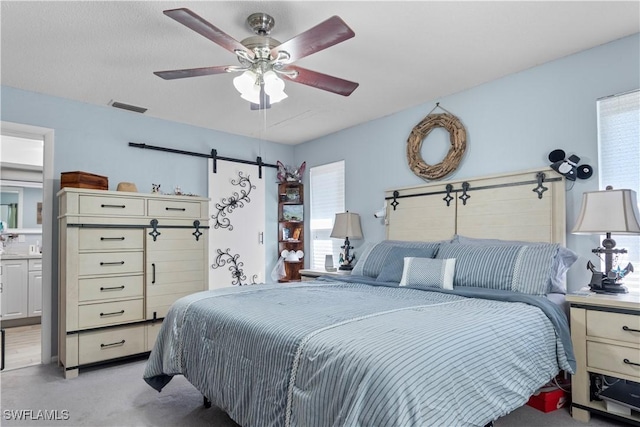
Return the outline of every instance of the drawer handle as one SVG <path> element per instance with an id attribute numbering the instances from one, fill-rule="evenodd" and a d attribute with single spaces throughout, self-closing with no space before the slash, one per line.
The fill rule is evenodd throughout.
<path id="1" fill-rule="evenodd" d="M 156 267 L 155 263 L 152 263 L 152 284 L 155 284 L 156 280 Z"/>
<path id="2" fill-rule="evenodd" d="M 124 241 L 125 239 L 125 237 L 101 237 L 100 240 L 103 241 L 116 240 L 120 241 Z"/>
<path id="3" fill-rule="evenodd" d="M 120 315 L 124 314 L 125 310 L 120 310 L 122 311 L 107 313 L 100 313 L 100 317 L 112 316 L 116 315 Z"/>
<path id="4" fill-rule="evenodd" d="M 621 328 L 625 331 L 636 332 L 640 332 L 640 330 L 636 329 L 629 328 L 629 327 L 625 325 Z"/>
<path id="5" fill-rule="evenodd" d="M 177 211 L 184 211 L 182 212 L 186 211 L 186 208 L 177 208 L 169 207 L 165 207 L 165 210 L 170 211 L 170 210 Z"/>
<path id="6" fill-rule="evenodd" d="M 101 204 L 101 207 L 104 208 L 124 208 L 127 206 L 125 205 L 117 205 L 105 204 Z"/>
<path id="7" fill-rule="evenodd" d="M 640 363 L 636 363 L 632 362 L 625 358 L 624 360 L 623 358 L 623 362 L 626 364 L 637 366 L 640 366 Z"/>
<path id="8" fill-rule="evenodd" d="M 120 290 L 122 290 L 126 287 L 123 285 L 119 286 L 111 287 L 100 287 L 100 291 Z"/>
<path id="9" fill-rule="evenodd" d="M 122 261 L 118 261 L 120 262 L 100 262 L 100 265 L 103 266 L 121 265 L 122 265 L 126 262 Z"/>
<path id="10" fill-rule="evenodd" d="M 118 342 L 107 344 L 101 344 L 101 348 L 113 347 L 114 346 L 119 346 L 123 345 L 126 341 L 124 339 Z"/>

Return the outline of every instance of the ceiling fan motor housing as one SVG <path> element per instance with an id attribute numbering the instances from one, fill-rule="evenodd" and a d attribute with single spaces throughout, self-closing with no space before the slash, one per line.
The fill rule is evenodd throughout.
<path id="1" fill-rule="evenodd" d="M 256 34 L 261 35 L 268 35 L 273 28 L 275 24 L 275 19 L 269 15 L 265 13 L 252 13 L 246 20 L 247 24 Z"/>

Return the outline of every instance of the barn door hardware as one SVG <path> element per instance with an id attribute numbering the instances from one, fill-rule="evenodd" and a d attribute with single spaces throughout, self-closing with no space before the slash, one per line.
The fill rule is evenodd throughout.
<path id="1" fill-rule="evenodd" d="M 153 239 L 153 241 L 156 241 L 158 236 L 162 234 L 157 230 L 158 226 L 158 220 L 154 218 L 150 222 L 151 228 L 152 226 L 152 231 L 148 233 Z"/>
<path id="2" fill-rule="evenodd" d="M 455 198 L 451 196 L 451 192 L 453 189 L 453 185 L 451 184 L 447 184 L 446 187 L 446 196 L 442 199 L 445 201 L 446 201 L 447 206 L 450 206 L 450 202 Z"/>
<path id="3" fill-rule="evenodd" d="M 397 199 L 399 196 L 399 191 L 395 190 L 393 193 L 393 200 L 391 203 L 392 207 L 393 205 L 393 210 L 395 211 L 397 206 L 399 205 L 399 201 L 398 203 Z"/>
<path id="4" fill-rule="evenodd" d="M 471 197 L 471 196 L 467 194 L 468 189 L 469 191 L 470 185 L 469 183 L 465 181 L 465 182 L 462 183 L 462 195 L 457 198 L 461 199 L 463 201 L 463 205 L 466 205 L 467 200 Z"/>
<path id="5" fill-rule="evenodd" d="M 195 231 L 191 234 L 195 236 L 196 241 L 199 241 L 199 237 L 203 234 L 199 229 L 200 225 L 200 221 L 198 220 L 194 220 L 193 224 L 195 228 Z"/>
<path id="6" fill-rule="evenodd" d="M 548 188 L 544 186 L 543 185 L 544 180 L 546 175 L 542 172 L 538 172 L 536 175 L 537 183 L 537 187 L 532 190 L 538 194 L 538 198 L 542 200 L 543 194 L 544 192 L 548 190 Z"/>
<path id="7" fill-rule="evenodd" d="M 239 159 L 229 157 L 217 156 L 217 150 L 213 149 L 207 154 L 188 151 L 145 144 L 146 143 L 138 143 L 130 142 L 127 144 L 131 147 L 167 152 L 175 154 L 180 154 L 213 159 L 213 173 L 217 173 L 217 161 L 220 160 L 252 165 L 257 165 L 259 169 L 259 178 L 262 179 L 262 167 L 269 167 L 277 169 L 278 165 L 265 163 L 259 155 L 255 161 Z"/>

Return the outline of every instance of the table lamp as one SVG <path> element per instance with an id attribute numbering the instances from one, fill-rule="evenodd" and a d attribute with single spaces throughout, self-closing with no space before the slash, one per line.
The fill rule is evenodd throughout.
<path id="1" fill-rule="evenodd" d="M 587 268 L 592 271 L 593 277 L 590 286 L 592 291 L 603 293 L 627 293 L 627 289 L 618 282 L 622 276 L 613 271 L 613 255 L 624 254 L 628 250 L 621 248 L 615 248 L 616 242 L 611 237 L 612 233 L 625 235 L 640 234 L 640 216 L 638 208 L 636 191 L 628 189 L 614 189 L 608 185 L 605 191 L 584 192 L 581 210 L 576 224 L 571 233 L 576 234 L 605 234 L 606 238 L 602 242 L 602 246 L 591 251 L 598 255 L 604 254 L 605 268 L 604 273 L 598 272 L 592 264 L 588 263 Z M 633 266 L 629 263 L 622 274 L 633 270 Z"/>
<path id="2" fill-rule="evenodd" d="M 350 255 L 350 250 L 354 248 L 350 244 L 350 238 L 355 240 L 362 239 L 363 237 L 360 220 L 360 216 L 356 213 L 347 212 L 343 213 L 336 213 L 334 224 L 330 237 L 333 238 L 344 238 L 345 240 L 344 245 L 340 247 L 344 250 L 344 257 L 339 268 L 341 270 L 351 270 L 353 267 L 352 263 L 355 257 L 354 255 Z"/>

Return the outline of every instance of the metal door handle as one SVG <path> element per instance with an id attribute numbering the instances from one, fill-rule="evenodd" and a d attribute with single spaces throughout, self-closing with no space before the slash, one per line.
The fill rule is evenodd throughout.
<path id="1" fill-rule="evenodd" d="M 170 210 L 179 211 L 186 211 L 186 208 L 176 208 L 170 207 L 166 207 L 164 208 L 168 211 Z"/>
<path id="2" fill-rule="evenodd" d="M 125 239 L 125 237 L 101 237 L 100 239 L 101 241 L 110 240 L 117 240 L 124 241 Z"/>
<path id="3" fill-rule="evenodd" d="M 104 208 L 124 208 L 127 206 L 125 205 L 117 205 L 105 204 L 101 204 L 101 207 Z"/>
<path id="4" fill-rule="evenodd" d="M 125 310 L 120 310 L 122 311 L 107 313 L 100 313 L 100 317 L 103 317 L 117 315 L 121 315 L 125 313 Z"/>
<path id="5" fill-rule="evenodd" d="M 625 325 L 621 328 L 625 331 L 636 332 L 640 332 L 640 330 L 636 329 L 629 328 L 629 327 Z"/>
<path id="6" fill-rule="evenodd" d="M 101 344 L 101 348 L 110 347 L 115 346 L 122 345 L 126 342 L 124 339 L 118 342 L 107 344 Z"/>
<path id="7" fill-rule="evenodd" d="M 126 262 L 122 261 L 118 261 L 120 262 L 100 262 L 101 267 L 102 266 L 118 265 L 122 265 Z"/>
<path id="8" fill-rule="evenodd" d="M 120 290 L 122 290 L 126 287 L 123 285 L 119 286 L 113 287 L 100 287 L 100 291 Z"/>
<path id="9" fill-rule="evenodd" d="M 152 284 L 155 284 L 156 280 L 156 268 L 155 263 L 152 263 Z"/>

